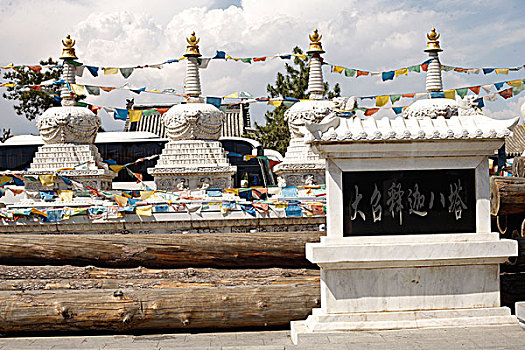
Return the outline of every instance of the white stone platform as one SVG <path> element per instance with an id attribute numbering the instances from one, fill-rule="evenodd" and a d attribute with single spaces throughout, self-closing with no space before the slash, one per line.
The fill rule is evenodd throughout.
<path id="1" fill-rule="evenodd" d="M 518 321 L 521 327 L 525 330 L 525 302 L 517 302 L 515 305 L 515 310 Z"/>
<path id="2" fill-rule="evenodd" d="M 155 181 L 158 190 L 170 190 L 188 188 L 202 188 L 203 185 L 212 188 L 230 188 L 232 185 L 232 177 L 236 172 L 236 166 L 230 165 L 226 152 L 219 141 L 209 140 L 180 140 L 176 141 L 170 141 L 163 150 L 155 167 L 147 171 L 155 177 Z"/>

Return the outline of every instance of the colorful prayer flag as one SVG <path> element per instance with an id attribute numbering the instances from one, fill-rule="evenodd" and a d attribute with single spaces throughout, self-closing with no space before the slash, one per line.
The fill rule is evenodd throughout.
<path id="1" fill-rule="evenodd" d="M 104 68 L 102 68 L 104 73 L 104 75 L 114 75 L 118 74 L 119 70 L 118 68 L 106 67 Z"/>
<path id="2" fill-rule="evenodd" d="M 388 95 L 383 95 L 381 96 L 377 96 L 376 99 L 376 106 L 381 107 L 387 104 L 389 100 L 390 96 Z"/>

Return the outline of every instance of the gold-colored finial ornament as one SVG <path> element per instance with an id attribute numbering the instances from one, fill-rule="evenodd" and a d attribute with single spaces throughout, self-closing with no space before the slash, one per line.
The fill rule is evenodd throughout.
<path id="1" fill-rule="evenodd" d="M 75 45 L 75 41 L 70 38 L 70 35 L 67 35 L 65 41 L 63 39 L 62 42 L 64 46 L 63 50 L 62 55 L 59 59 L 77 59 L 77 57 L 75 53 L 75 49 L 72 47 Z"/>
<path id="2" fill-rule="evenodd" d="M 319 34 L 317 29 L 315 29 L 313 33 L 313 35 L 309 35 L 310 41 L 309 49 L 306 53 L 312 54 L 316 53 L 320 54 L 325 52 L 322 47 L 322 45 L 320 41 L 322 39 L 322 35 Z"/>
<path id="3" fill-rule="evenodd" d="M 438 39 L 440 38 L 440 34 L 436 32 L 435 28 L 432 28 L 430 32 L 426 34 L 429 41 L 427 43 L 427 48 L 423 51 L 428 52 L 439 52 L 443 51 L 440 47 Z"/>
<path id="4" fill-rule="evenodd" d="M 191 36 L 188 38 L 186 38 L 188 44 L 185 55 L 183 56 L 190 57 L 200 57 L 201 55 L 199 51 L 199 47 L 198 44 L 200 40 L 200 38 L 195 37 L 195 32 L 192 32 Z"/>

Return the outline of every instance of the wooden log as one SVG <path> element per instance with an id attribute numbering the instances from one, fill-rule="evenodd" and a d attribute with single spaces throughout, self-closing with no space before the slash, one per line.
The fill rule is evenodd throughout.
<path id="1" fill-rule="evenodd" d="M 0 291 L 0 332 L 6 333 L 19 332 L 91 331 L 131 332 L 137 330 L 147 330 L 254 327 L 271 326 L 287 326 L 291 320 L 305 319 L 314 307 L 319 306 L 320 291 L 318 278 L 297 278 L 275 282 L 265 285 L 257 285 L 156 289 L 141 289 L 137 288 L 72 290 Z"/>
<path id="2" fill-rule="evenodd" d="M 150 269 L 144 268 L 122 269 L 112 269 L 91 267 L 57 266 L 12 266 L 0 265 L 0 290 L 19 290 L 23 291 L 34 290 L 67 289 L 71 290 L 90 289 L 154 288 L 213 287 L 223 286 L 258 285 L 266 285 L 274 283 L 292 282 L 297 278 L 302 281 L 310 279 L 319 280 L 319 270 L 270 268 L 266 269 L 213 269 L 209 268 L 201 269 L 197 268 L 179 269 Z"/>
<path id="3" fill-rule="evenodd" d="M 325 232 L 311 232 L 248 233 L 204 234 L 181 234 L 83 235 L 76 234 L 64 235 L 0 235 L 0 264 L 9 265 L 62 265 L 67 264 L 79 266 L 91 265 L 104 267 L 136 267 L 140 266 L 156 268 L 207 267 L 259 268 L 266 267 L 313 267 L 305 258 L 305 244 L 309 242 L 318 242 Z"/>
<path id="4" fill-rule="evenodd" d="M 524 214 L 525 212 L 525 178 L 511 177 L 502 177 L 494 176 L 490 178 L 490 192 L 491 214 L 495 216 L 507 215 Z"/>
<path id="5" fill-rule="evenodd" d="M 525 157 L 523 157 L 517 156 L 519 157 L 514 157 L 513 162 L 512 168 L 512 172 L 513 176 L 518 177 L 525 177 Z"/>

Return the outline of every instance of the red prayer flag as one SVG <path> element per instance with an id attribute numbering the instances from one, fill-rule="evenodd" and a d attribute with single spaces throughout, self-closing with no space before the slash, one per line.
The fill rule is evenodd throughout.
<path id="1" fill-rule="evenodd" d="M 90 105 L 90 108 L 89 108 L 94 114 L 98 114 L 98 113 L 101 108 L 101 106 L 96 106 Z"/>
<path id="2" fill-rule="evenodd" d="M 422 70 L 426 72 L 428 69 L 428 64 L 422 64 L 421 67 Z"/>
<path id="3" fill-rule="evenodd" d="M 162 115 L 168 111 L 170 109 L 168 108 L 157 108 L 156 110 Z"/>
<path id="4" fill-rule="evenodd" d="M 29 66 L 27 67 L 36 73 L 40 73 L 40 72 L 42 69 L 42 67 L 38 65 L 34 66 Z"/>
<path id="5" fill-rule="evenodd" d="M 140 173 L 133 173 L 134 175 L 137 179 L 137 183 L 139 183 L 143 181 L 143 175 Z"/>
<path id="6" fill-rule="evenodd" d="M 31 85 L 28 87 L 32 90 L 37 91 L 42 91 L 42 89 L 40 85 Z"/>
<path id="7" fill-rule="evenodd" d="M 470 90 L 476 94 L 476 95 L 479 94 L 480 88 L 482 86 L 476 86 L 474 87 L 469 87 L 469 91 Z"/>
<path id="8" fill-rule="evenodd" d="M 357 70 L 357 74 L 356 77 L 358 77 L 362 75 L 369 75 L 369 72 L 365 71 L 363 71 Z"/>
<path id="9" fill-rule="evenodd" d="M 268 160 L 269 164 L 269 167 L 271 171 L 273 171 L 273 167 L 278 164 L 282 162 L 280 161 L 275 161 L 270 159 Z"/>
<path id="10" fill-rule="evenodd" d="M 467 69 L 463 68 L 459 68 L 458 67 L 454 68 L 454 71 L 458 72 L 467 73 Z"/>
<path id="11" fill-rule="evenodd" d="M 415 93 L 405 93 L 407 94 L 402 94 L 402 97 L 407 98 L 413 98 L 415 97 Z"/>
<path id="12" fill-rule="evenodd" d="M 501 96 L 506 99 L 513 97 L 513 93 L 512 88 L 508 88 L 508 89 L 503 90 L 499 92 L 500 96 Z"/>
<path id="13" fill-rule="evenodd" d="M 364 114 L 366 116 L 370 116 L 374 114 L 379 111 L 379 108 L 367 108 Z"/>
<path id="14" fill-rule="evenodd" d="M 254 63 L 255 62 L 264 61 L 266 60 L 266 57 L 256 57 L 258 58 L 253 58 Z"/>

